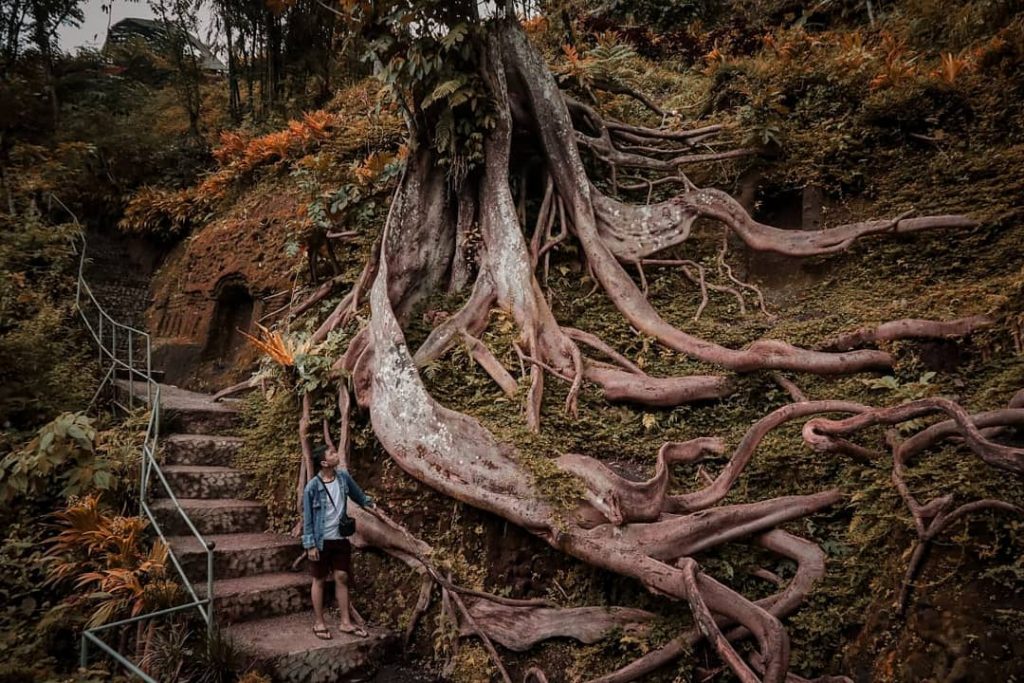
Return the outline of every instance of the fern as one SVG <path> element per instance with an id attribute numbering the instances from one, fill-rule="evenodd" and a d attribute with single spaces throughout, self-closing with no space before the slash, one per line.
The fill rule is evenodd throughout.
<path id="1" fill-rule="evenodd" d="M 566 62 L 553 68 L 563 82 L 567 80 L 575 80 L 584 88 L 590 88 L 595 81 L 618 82 L 629 82 L 636 76 L 635 62 L 638 56 L 634 49 L 628 44 L 620 42 L 615 32 L 606 32 L 598 36 L 598 44 L 588 51 L 581 53 L 574 46 L 564 45 L 562 49 Z"/>
<path id="2" fill-rule="evenodd" d="M 468 33 L 468 25 L 464 22 L 459 22 L 441 39 L 441 43 L 446 50 L 450 50 L 463 41 Z"/>
<path id="3" fill-rule="evenodd" d="M 441 83 L 422 101 L 421 106 L 427 108 L 439 100 L 448 98 L 462 88 L 466 83 L 465 77 L 461 75 L 457 77 Z"/>
<path id="4" fill-rule="evenodd" d="M 436 147 L 440 150 L 447 150 L 451 148 L 454 140 L 455 130 L 454 119 L 450 109 L 444 111 L 439 118 L 435 128 L 435 141 Z"/>

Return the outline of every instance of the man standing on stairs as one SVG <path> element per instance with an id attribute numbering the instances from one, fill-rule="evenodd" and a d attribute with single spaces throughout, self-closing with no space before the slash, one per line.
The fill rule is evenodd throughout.
<path id="1" fill-rule="evenodd" d="M 317 473 L 306 485 L 303 497 L 303 545 L 306 550 L 313 582 L 311 590 L 315 620 L 312 631 L 319 639 L 328 640 L 333 637 L 324 619 L 324 594 L 328 578 L 333 579 L 340 616 L 339 631 L 363 637 L 367 635 L 366 630 L 352 622 L 349 607 L 349 584 L 351 573 L 351 546 L 347 537 L 354 533 L 356 523 L 345 514 L 349 497 L 363 508 L 374 508 L 374 503 L 360 488 L 346 471 L 339 467 L 340 459 L 336 451 L 321 444 L 313 450 L 313 463 Z"/>

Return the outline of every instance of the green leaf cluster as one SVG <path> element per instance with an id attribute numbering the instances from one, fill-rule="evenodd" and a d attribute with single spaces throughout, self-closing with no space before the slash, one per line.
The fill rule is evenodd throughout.
<path id="1" fill-rule="evenodd" d="M 22 497 L 41 496 L 51 486 L 60 486 L 60 496 L 67 497 L 79 495 L 91 489 L 108 490 L 115 484 L 107 459 L 98 456 L 94 444 L 96 432 L 92 419 L 81 413 L 64 413 L 42 427 L 29 443 L 19 450 L 9 453 L 0 463 L 0 507 L 7 507 Z"/>
<path id="2" fill-rule="evenodd" d="M 371 35 L 364 60 L 372 64 L 376 76 L 384 85 L 388 100 L 401 106 L 415 123 L 422 138 L 414 142 L 427 144 L 438 153 L 439 162 L 447 167 L 450 180 L 456 184 L 483 159 L 483 139 L 486 131 L 494 128 L 497 121 L 493 98 L 479 71 L 483 58 L 483 25 L 462 7 L 438 0 L 412 3 L 396 2 L 379 4 L 374 12 L 366 12 L 357 5 L 349 14 L 352 23 Z"/>

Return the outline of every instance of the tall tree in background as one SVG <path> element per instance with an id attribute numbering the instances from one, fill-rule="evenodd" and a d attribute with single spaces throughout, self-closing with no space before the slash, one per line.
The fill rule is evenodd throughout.
<path id="1" fill-rule="evenodd" d="M 228 79 L 229 113 L 232 120 L 236 125 L 241 122 L 241 99 L 239 85 L 239 63 L 237 39 L 241 36 L 237 28 L 238 18 L 229 3 L 222 0 L 214 3 L 215 11 L 214 18 L 215 26 L 224 35 L 228 70 Z"/>
<path id="2" fill-rule="evenodd" d="M 267 2 L 260 0 L 214 0 L 216 27 L 226 41 L 229 72 L 229 108 L 235 120 L 240 120 L 244 111 L 255 120 L 262 121 L 274 116 L 283 116 L 295 111 L 322 106 L 331 96 L 333 88 L 340 79 L 366 75 L 367 68 L 352 59 L 352 49 L 338 49 L 336 44 L 351 45 L 352 34 L 344 31 L 336 13 L 317 0 L 299 0 L 293 3 Z M 246 90 L 244 105 L 240 84 L 244 81 Z"/>
<path id="3" fill-rule="evenodd" d="M 54 57 L 56 50 L 56 36 L 59 29 L 64 25 L 79 26 L 84 17 L 80 0 L 27 0 L 27 14 L 30 20 L 27 29 L 32 44 L 39 54 L 44 71 L 54 124 L 55 126 L 59 118 L 59 104 L 54 73 Z"/>
<path id="4" fill-rule="evenodd" d="M 29 6 L 27 0 L 0 0 L 0 76 L 6 76 L 7 71 L 19 55 L 23 31 L 27 25 Z"/>
<path id="5" fill-rule="evenodd" d="M 200 88 L 203 76 L 200 53 L 193 43 L 194 38 L 199 32 L 199 10 L 203 0 L 150 0 L 150 7 L 165 26 L 164 37 L 165 47 L 175 66 L 175 85 L 178 90 L 188 118 L 190 139 L 198 146 L 204 145 L 201 130 L 202 98 Z"/>

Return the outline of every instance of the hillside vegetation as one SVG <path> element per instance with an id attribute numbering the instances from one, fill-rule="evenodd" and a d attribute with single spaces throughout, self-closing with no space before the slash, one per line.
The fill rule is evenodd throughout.
<path id="1" fill-rule="evenodd" d="M 515 312 L 494 306 L 478 336 L 516 384 L 508 393 L 481 367 L 473 341 L 457 342 L 418 369 L 426 392 L 440 405 L 470 417 L 516 453 L 514 462 L 568 537 L 587 496 L 586 482 L 555 464 L 563 454 L 585 454 L 632 483 L 651 478 L 663 443 L 720 437 L 725 451 L 673 467 L 669 495 L 698 491 L 723 470 L 753 424 L 796 399 L 846 401 L 880 408 L 945 397 L 972 414 L 1003 409 L 1024 389 L 1024 21 L 1017 2 L 682 2 L 541 3 L 519 22 L 566 94 L 608 120 L 663 131 L 722 127 L 687 153 L 751 152 L 684 166 L 695 187 L 724 189 L 761 223 L 806 230 L 898 215 L 964 214 L 977 224 L 965 229 L 870 236 L 833 253 L 800 258 L 754 250 L 716 221 L 698 219 L 688 238 L 628 275 L 668 324 L 734 350 L 768 338 L 819 350 L 841 335 L 900 319 L 950 320 L 984 316 L 985 325 L 952 338 L 867 341 L 893 359 L 891 368 L 832 375 L 765 369 L 726 373 L 732 391 L 720 397 L 664 407 L 610 401 L 596 381 L 577 384 L 549 366 L 535 430 L 529 422 L 532 362 Z M 489 105 L 468 105 L 480 83 L 418 76 L 422 140 L 409 135 L 394 61 L 376 65 L 379 78 L 353 70 L 319 101 L 279 102 L 238 122 L 221 83 L 202 84 L 207 119 L 198 144 L 170 82 L 144 91 L 81 58 L 68 63 L 110 92 L 101 102 L 68 87 L 63 122 L 45 132 L 14 124 L 4 131 L 0 315 L 2 472 L 43 455 L 40 439 L 63 411 L 83 410 L 94 387 L 81 359 L 93 357 L 70 308 L 74 223 L 45 199 L 55 193 L 84 221 L 149 239 L 164 256 L 150 291 L 155 302 L 211 287 L 227 272 L 243 273 L 253 293 L 286 296 L 259 337 L 274 353 L 236 371 L 256 388 L 245 398 L 246 446 L 237 465 L 252 473 L 253 495 L 270 506 L 273 530 L 288 533 L 295 525 L 294 486 L 309 439 L 341 424 L 338 388 L 360 399 L 360 371 L 346 364 L 346 351 L 377 318 L 365 264 L 377 262 L 394 194 L 422 154 L 436 154 L 432 173 L 447 196 L 484 176 Z M 932 414 L 857 432 L 847 452 L 811 450 L 799 419 L 769 431 L 721 505 L 737 505 L 839 489 L 839 502 L 778 527 L 819 546 L 826 556 L 825 572 L 784 624 L 790 643 L 789 672 L 807 678 L 848 676 L 857 681 L 1017 680 L 1024 655 L 1024 481 L 977 458 L 962 440 L 945 440 L 913 459 L 903 475 L 907 487 L 922 503 L 949 494 L 953 506 L 994 498 L 1019 510 L 988 509 L 958 518 L 928 543 L 916 574 L 906 581 L 920 533 L 893 479 L 891 439 L 907 439 L 946 416 Z M 353 408 L 348 438 L 352 474 L 408 532 L 430 546 L 433 566 L 461 587 L 507 597 L 547 599 L 558 607 L 623 606 L 648 610 L 652 620 L 615 629 L 590 645 L 559 637 L 520 652 L 498 646 L 501 660 L 516 681 L 536 665 L 553 681 L 595 680 L 661 648 L 695 625 L 688 604 L 553 547 L 556 543 L 413 478 L 385 445 L 368 411 Z M 94 474 L 100 469 L 134 481 L 128 454 L 139 417 L 116 428 L 106 422 L 54 456 L 57 469 L 88 466 L 93 478 L 74 490 L 58 481 L 0 485 L 6 540 L 0 564 L 9 569 L 0 590 L 10 603 L 2 628 L 15 656 L 0 678 L 72 676 L 72 656 L 36 661 L 45 643 L 68 643 L 97 610 L 93 585 L 68 579 L 98 566 L 72 563 L 77 546 L 62 547 L 64 570 L 32 548 L 50 534 L 28 527 L 28 513 L 68 515 L 99 504 L 111 517 L 134 511 L 128 490 Z M 355 606 L 373 623 L 400 631 L 420 619 L 405 666 L 456 681 L 494 681 L 500 672 L 487 650 L 436 601 L 422 618 L 414 612 L 421 576 L 383 551 L 356 554 Z M 627 319 L 602 289 L 582 245 L 570 236 L 537 261 L 537 284 L 559 327 L 589 331 L 651 377 L 717 376 L 723 367 L 671 349 Z M 765 598 L 794 577 L 797 566 L 747 539 L 696 552 L 700 571 L 750 600 Z M 585 170 L 599 192 L 640 206 L 667 201 L 684 190 L 650 171 L 614 168 L 581 141 Z M 408 349 L 415 350 L 466 304 L 470 293 L 439 287 L 397 312 Z M 510 190 L 529 232 L 544 203 L 533 140 L 512 135 Z M 740 680 L 703 642 L 641 680 L 671 681 Z M 476 226 L 460 244 L 475 275 L 491 246 Z M 144 604 L 156 608 L 175 594 L 156 573 Z M 127 563 L 133 570 L 154 551 L 141 540 Z M 1019 425 L 997 435 L 1008 447 L 1022 447 Z M 336 270 L 321 247 L 330 232 L 337 259 Z M 200 370 L 194 388 L 223 389 Z M 46 598 L 37 588 L 48 576 L 60 590 Z M 756 642 L 736 646 L 744 658 L 759 650 Z M 231 655 L 209 656 L 230 670 Z"/>

